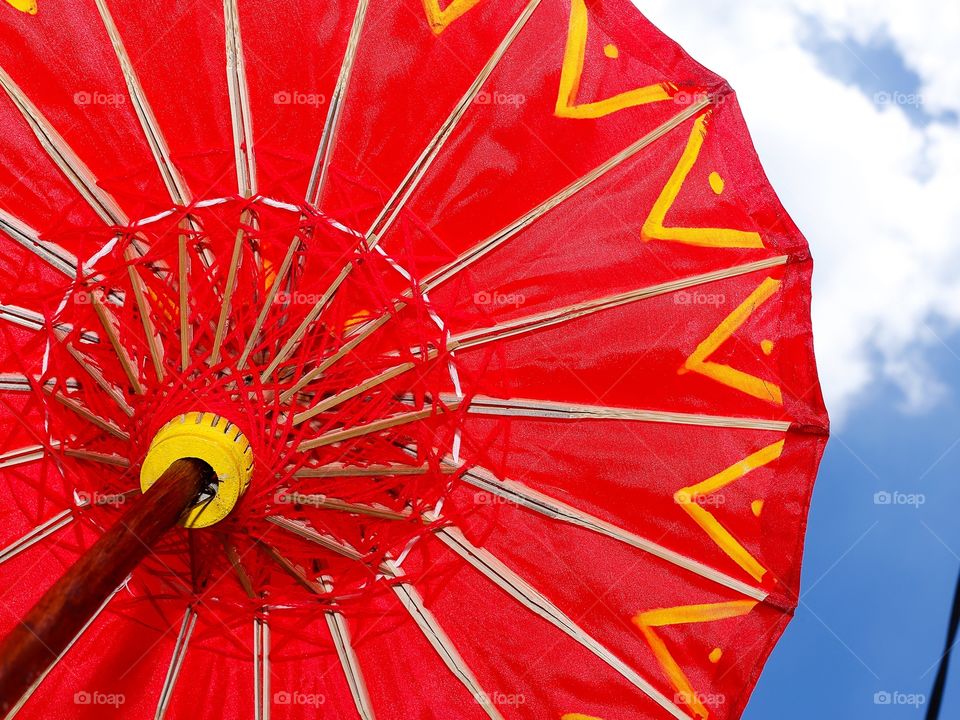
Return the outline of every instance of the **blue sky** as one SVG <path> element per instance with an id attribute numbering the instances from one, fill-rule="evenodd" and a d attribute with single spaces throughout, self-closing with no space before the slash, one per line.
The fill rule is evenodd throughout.
<path id="1" fill-rule="evenodd" d="M 896 389 L 878 386 L 872 399 L 853 412 L 828 445 L 811 507 L 804 563 L 801 606 L 769 662 L 744 717 L 750 720 L 825 717 L 923 718 L 925 707 L 874 705 L 875 692 L 929 695 L 945 636 L 948 613 L 960 561 L 960 524 L 957 520 L 960 492 L 957 469 L 960 464 L 960 403 L 953 394 L 933 412 L 911 418 L 890 405 Z M 941 718 L 960 717 L 960 652 L 954 658 Z M 944 377 L 960 381 L 960 344 L 954 336 L 952 349 L 945 347 L 932 358 Z M 876 505 L 873 494 L 883 491 L 922 495 L 923 505 Z"/>
<path id="2" fill-rule="evenodd" d="M 931 0 L 901 3 L 890 0 L 723 0 L 706 5 L 690 0 L 636 0 L 642 11 L 697 59 L 726 78 L 737 91 L 764 167 L 784 204 L 809 239 L 815 262 L 813 319 L 819 367 L 833 428 L 810 509 L 800 608 L 765 670 L 744 716 L 749 720 L 808 718 L 922 718 L 941 654 L 960 561 L 960 208 L 960 69 L 954 49 L 960 37 L 960 6 Z M 941 718 L 960 717 L 960 649 L 955 656 Z M 876 493 L 897 493 L 898 502 L 877 504 Z"/>

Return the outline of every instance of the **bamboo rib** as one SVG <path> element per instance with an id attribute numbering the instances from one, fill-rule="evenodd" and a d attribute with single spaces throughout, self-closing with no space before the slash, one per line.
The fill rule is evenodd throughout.
<path id="1" fill-rule="evenodd" d="M 421 475 L 427 473 L 430 468 L 428 463 L 417 465 L 391 464 L 378 464 L 367 466 L 347 466 L 340 463 L 334 463 L 314 468 L 303 468 L 296 470 L 293 474 L 293 478 L 326 478 Z M 454 467 L 441 466 L 439 472 L 452 474 L 458 469 Z"/>
<path id="2" fill-rule="evenodd" d="M 225 287 L 221 302 L 221 307 L 215 331 L 213 345 L 209 359 L 209 365 L 214 366 L 219 362 L 221 349 L 230 313 L 232 296 L 235 290 L 238 272 L 246 233 L 241 226 L 236 233 L 229 264 Z M 248 209 L 241 214 L 240 225 L 254 224 L 254 217 Z"/>
<path id="3" fill-rule="evenodd" d="M 643 551 L 669 563 L 748 597 L 762 601 L 768 596 L 766 592 L 716 570 L 698 561 L 666 548 L 649 540 L 535 490 L 517 481 L 500 479 L 487 469 L 476 466 L 462 475 L 466 483 L 547 517 L 581 527 Z"/>
<path id="4" fill-rule="evenodd" d="M 400 375 L 405 373 L 417 366 L 419 362 L 409 361 L 387 369 L 369 378 L 357 385 L 335 394 L 321 401 L 310 408 L 295 415 L 292 422 L 297 425 L 316 416 L 353 398 Z M 431 349 L 426 355 L 422 362 L 429 362 L 436 358 L 439 353 L 437 349 Z M 281 401 L 288 401 L 287 392 L 281 396 Z"/>
<path id="5" fill-rule="evenodd" d="M 399 414 L 384 418 L 362 425 L 330 431 L 310 440 L 303 441 L 298 446 L 298 450 L 302 452 L 389 429 L 425 419 L 444 409 L 434 406 L 430 406 L 421 410 Z M 455 410 L 459 403 L 459 399 L 457 403 L 445 404 L 445 410 Z"/>
<path id="6" fill-rule="evenodd" d="M 127 401 L 123 393 L 104 376 L 101 370 L 88 361 L 85 355 L 78 350 L 71 342 L 65 341 L 63 337 L 58 337 L 64 344 L 65 349 L 93 380 L 98 387 L 109 397 L 114 401 L 121 411 L 129 417 L 133 417 L 134 411 Z"/>
<path id="7" fill-rule="evenodd" d="M 108 309 L 103 301 L 103 292 L 98 289 L 94 289 L 89 292 L 90 302 L 104 330 L 106 336 L 119 361 L 123 371 L 134 392 L 140 395 L 144 394 L 144 389 L 140 381 L 138 371 L 121 343 L 115 326 L 113 313 Z"/>
<path id="8" fill-rule="evenodd" d="M 95 0 L 102 21 L 110 39 L 127 86 L 132 103 L 141 125 L 146 140 L 155 159 L 159 171 L 173 203 L 182 206 L 190 205 L 191 194 L 181 173 L 171 159 L 169 148 L 153 112 L 108 6 L 106 0 Z"/>
<path id="9" fill-rule="evenodd" d="M 693 720 L 666 696 L 657 690 L 654 685 L 584 630 L 545 596 L 507 566 L 490 552 L 471 544 L 459 529 L 447 526 L 439 529 L 436 534 L 441 541 L 475 569 L 489 579 L 522 606 L 544 619 L 606 663 L 628 682 L 646 695 L 677 720 Z M 439 519 L 433 516 L 431 521 Z"/>
<path id="10" fill-rule="evenodd" d="M 530 0 L 478 74 L 458 103 L 396 189 L 365 235 L 365 242 L 368 248 L 374 248 L 407 202 L 429 169 L 444 145 L 474 102 L 477 95 L 525 25 L 539 4 L 541 0 Z"/>
<path id="11" fill-rule="evenodd" d="M 0 85 L 26 120 L 40 143 L 51 159 L 66 176 L 91 207 L 108 225 L 123 226 L 128 225 L 128 218 L 111 195 L 98 186 L 94 175 L 51 124 L 30 100 L 4 69 L 0 67 Z"/>
<path id="12" fill-rule="evenodd" d="M 369 0 L 359 0 L 355 13 L 338 78 L 332 94 L 306 193 L 306 201 L 318 209 L 325 185 L 330 161 L 335 144 L 335 140 L 340 121 L 369 4 Z"/>
<path id="13" fill-rule="evenodd" d="M 295 493 L 285 495 L 290 503 L 297 505 L 307 505 L 319 509 L 344 512 L 351 514 L 364 515 L 389 520 L 407 520 L 411 516 L 409 510 L 405 512 L 398 512 L 380 504 L 370 504 L 354 503 L 337 498 L 330 497 L 322 494 Z"/>
<path id="14" fill-rule="evenodd" d="M 766 419 L 671 412 L 602 406 L 586 404 L 512 398 L 504 399 L 485 396 L 472 396 L 467 412 L 474 414 L 551 419 L 582 420 L 609 420 L 675 424 L 740 429 L 763 430 L 787 432 L 792 422 Z M 452 393 L 443 393 L 438 396 L 443 402 L 457 398 Z M 409 402 L 413 398 L 404 398 Z"/>
<path id="15" fill-rule="evenodd" d="M 0 551 L 0 564 L 4 563 L 61 529 L 74 520 L 73 508 L 69 508 L 55 515 L 26 533 Z"/>
<path id="16" fill-rule="evenodd" d="M 113 466 L 123 468 L 129 468 L 130 462 L 127 458 L 114 454 L 108 454 L 77 448 L 68 448 L 63 450 L 65 455 L 79 459 Z"/>
<path id="17" fill-rule="evenodd" d="M 165 680 L 162 687 L 154 720 L 164 720 L 174 688 L 178 679 L 182 666 L 197 619 L 197 612 L 193 606 L 189 606 L 185 612 L 181 627 L 176 640 L 173 653 Z"/>
<path id="18" fill-rule="evenodd" d="M 261 382 L 267 383 L 279 366 L 291 356 L 307 332 L 309 328 L 317 319 L 354 267 L 352 263 L 346 265 L 310 311 L 261 375 Z"/>
<path id="19" fill-rule="evenodd" d="M 272 700 L 270 689 L 271 685 L 271 671 L 270 654 L 271 640 L 269 623 L 265 611 L 263 616 L 256 616 L 253 621 L 254 641 L 253 651 L 254 655 L 254 706 L 255 720 L 270 720 Z"/>
<path id="20" fill-rule="evenodd" d="M 0 391 L 30 392 L 39 387 L 39 383 L 36 383 L 25 375 L 18 373 L 0 373 Z M 79 390 L 81 387 L 80 383 L 74 378 L 69 378 L 65 380 L 65 387 L 70 390 Z M 54 381 L 49 379 L 43 387 L 48 390 L 54 388 Z"/>
<path id="21" fill-rule="evenodd" d="M 15 242 L 70 279 L 75 280 L 78 276 L 78 262 L 75 256 L 53 243 L 39 239 L 39 233 L 17 218 L 0 209 L 0 230 L 8 236 Z"/>
<path id="22" fill-rule="evenodd" d="M 251 197 L 257 194 L 257 182 L 249 91 L 247 82 L 237 0 L 224 0 L 224 18 L 226 34 L 226 67 L 233 134 L 235 159 L 239 192 L 243 197 Z"/>
<path id="23" fill-rule="evenodd" d="M 788 256 L 779 256 L 687 277 L 643 288 L 562 307 L 550 311 L 521 317 L 507 322 L 454 335 L 448 340 L 446 351 L 467 350 L 483 345 L 541 330 L 602 311 L 616 308 L 654 297 L 786 264 Z M 342 395 L 346 399 L 371 389 L 410 370 L 412 363 L 405 363 L 389 369 L 358 385 L 347 389 L 305 412 L 308 419 L 323 410 L 314 411 L 318 406 L 327 409 L 334 406 L 329 403 Z M 289 395 L 292 389 L 285 392 L 281 399 Z"/>
<path id="24" fill-rule="evenodd" d="M 316 544 L 326 549 L 355 561 L 363 560 L 363 555 L 353 548 L 327 535 L 322 534 L 302 523 L 279 515 L 272 515 L 264 518 L 269 522 L 308 541 Z"/>
<path id="25" fill-rule="evenodd" d="M 184 232 L 185 228 L 181 226 L 178 235 L 178 312 L 180 335 L 180 363 L 182 371 L 186 371 L 190 364 L 190 350 L 192 343 L 192 326 L 190 322 L 190 310 L 189 306 L 190 288 L 190 261 L 187 249 L 187 238 Z"/>
<path id="26" fill-rule="evenodd" d="M 255 346 L 267 317 L 283 282 L 290 270 L 296 253 L 300 246 L 300 238 L 295 238 L 290 244 L 274 279 L 264 298 L 263 305 L 248 338 L 241 355 L 235 367 L 239 371 L 243 370 Z"/>
<path id="27" fill-rule="evenodd" d="M 113 598 L 125 586 L 121 584 L 107 598 L 99 608 L 90 618 L 71 642 L 67 646 L 54 662 L 50 664 L 42 674 L 38 676 L 30 688 L 9 711 L 6 716 L 5 720 L 12 720 L 32 696 L 54 668 L 72 648 L 78 639 L 84 635 L 89 628 L 97 619 Z"/>
<path id="28" fill-rule="evenodd" d="M 654 297 L 679 291 L 786 264 L 789 256 L 777 256 L 766 259 L 675 280 L 639 289 L 579 303 L 532 315 L 525 316 L 489 327 L 462 333 L 454 336 L 450 342 L 458 348 L 464 350 L 547 328 L 602 311 L 616 308 Z"/>
<path id="29" fill-rule="evenodd" d="M 361 720 L 375 720 L 372 703 L 357 656 L 353 647 L 348 625 L 342 613 L 333 610 L 325 612 L 326 620 L 337 654 L 345 675 L 356 709 Z M 329 592 L 332 588 L 324 587 Z"/>
<path id="30" fill-rule="evenodd" d="M 42 331 L 47 327 L 46 318 L 40 313 L 20 306 L 0 304 L 0 319 L 36 332 Z M 73 331 L 73 325 L 66 323 L 54 323 L 53 329 L 60 339 L 64 338 Z M 79 333 L 80 343 L 95 345 L 99 343 L 99 337 L 94 333 L 86 331 Z"/>
<path id="31" fill-rule="evenodd" d="M 54 392 L 53 397 L 65 407 L 73 412 L 80 417 L 103 431 L 116 438 L 123 441 L 129 441 L 130 435 L 108 420 L 103 419 L 95 414 L 79 401 L 74 398 L 66 396 L 59 392 Z"/>
<path id="32" fill-rule="evenodd" d="M 0 469 L 4 469 L 32 462 L 43 459 L 46 455 L 47 450 L 45 446 L 38 444 L 14 449 L 0 454 Z"/>
<path id="33" fill-rule="evenodd" d="M 447 264 L 427 274 L 420 283 L 420 292 L 427 293 L 449 280 L 516 236 L 523 230 L 594 182 L 708 107 L 712 101 L 708 98 L 702 98 L 655 129 L 569 185 L 499 231 L 478 243 Z M 332 356 L 326 359 L 299 382 L 297 391 L 318 377 L 361 344 L 404 307 L 411 294 L 408 290 L 395 304 L 393 309 L 358 329 L 358 333 Z"/>
<path id="34" fill-rule="evenodd" d="M 479 682 L 433 614 L 427 609 L 422 597 L 409 581 L 393 584 L 391 588 L 415 623 L 448 668 L 459 681 L 464 685 L 491 720 L 505 720 L 493 703 L 489 694 L 485 692 Z M 393 579 L 404 578 L 404 573 L 396 564 L 388 560 L 383 564 L 383 571 Z"/>

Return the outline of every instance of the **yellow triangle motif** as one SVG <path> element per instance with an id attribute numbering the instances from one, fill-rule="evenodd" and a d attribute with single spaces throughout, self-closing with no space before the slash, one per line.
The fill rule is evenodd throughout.
<path id="1" fill-rule="evenodd" d="M 716 363 L 708 360 L 744 323 L 755 310 L 775 293 L 781 286 L 782 282 L 768 277 L 702 342 L 688 358 L 678 372 L 682 374 L 688 371 L 699 373 L 730 387 L 762 400 L 778 405 L 783 405 L 781 389 L 777 385 L 724 364 Z"/>
<path id="2" fill-rule="evenodd" d="M 422 0 L 430 28 L 435 35 L 439 35 L 453 22 L 478 4 L 481 0 L 452 0 L 445 9 L 441 9 L 439 0 Z"/>
<path id="3" fill-rule="evenodd" d="M 36 0 L 6 0 L 7 3 L 16 9 L 29 14 L 34 15 L 38 13 L 38 8 Z"/>
<path id="4" fill-rule="evenodd" d="M 674 495 L 674 499 L 728 556 L 755 579 L 760 582 L 767 571 L 706 508 L 701 505 L 698 500 L 718 491 L 738 480 L 753 470 L 768 464 L 781 456 L 785 441 L 781 440 L 761 449 L 715 475 L 695 485 L 678 490 Z"/>
<path id="5" fill-rule="evenodd" d="M 709 716 L 709 712 L 703 703 L 703 695 L 694 690 L 689 680 L 654 628 L 674 625 L 709 622 L 746 615 L 756 606 L 757 600 L 741 600 L 728 602 L 657 609 L 642 612 L 633 618 L 633 622 L 641 632 L 677 693 L 678 701 L 690 707 L 696 716 L 705 720 Z"/>
<path id="6" fill-rule="evenodd" d="M 558 97 L 555 112 L 558 117 L 580 119 L 595 119 L 626 108 L 671 99 L 670 95 L 662 83 L 633 89 L 599 101 L 577 104 L 577 97 L 584 65 L 588 28 L 588 16 L 585 0 L 571 0 L 571 10 L 568 34 L 561 72 Z M 607 52 L 608 57 L 615 57 L 614 52 Z"/>
<path id="7" fill-rule="evenodd" d="M 705 115 L 697 118 L 695 122 L 686 146 L 679 162 L 653 207 L 641 231 L 641 238 L 645 241 L 654 240 L 669 241 L 705 247 L 744 248 L 760 248 L 765 247 L 759 233 L 725 228 L 707 228 L 665 227 L 664 222 L 667 214 L 673 205 L 688 175 L 697 161 L 707 134 L 707 120 Z M 722 194 L 726 185 L 718 173 L 712 172 L 709 178 L 709 183 L 714 193 L 718 195 Z"/>

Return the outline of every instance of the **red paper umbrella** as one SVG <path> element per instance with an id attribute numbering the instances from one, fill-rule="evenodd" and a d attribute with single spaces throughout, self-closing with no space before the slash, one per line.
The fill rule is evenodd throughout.
<path id="1" fill-rule="evenodd" d="M 330 2 L 7 0 L 0 2 L 0 334 L 0 618 L 0 705 L 25 718 L 563 718 L 736 718 L 796 604 L 806 510 L 828 427 L 815 370 L 808 313 L 811 263 L 806 244 L 764 178 L 732 91 L 621 0 L 394 0 Z"/>

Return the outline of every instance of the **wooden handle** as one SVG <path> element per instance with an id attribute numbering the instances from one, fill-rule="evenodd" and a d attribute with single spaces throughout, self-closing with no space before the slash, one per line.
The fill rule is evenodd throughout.
<path id="1" fill-rule="evenodd" d="M 0 717 L 6 717 L 24 696 L 30 693 L 79 635 L 112 594 L 151 550 L 155 543 L 180 520 L 186 510 L 195 503 L 201 491 L 211 479 L 210 467 L 199 460 L 189 458 L 176 461 L 146 493 L 138 498 L 111 529 L 106 532 L 47 592 L 0 644 Z"/>

